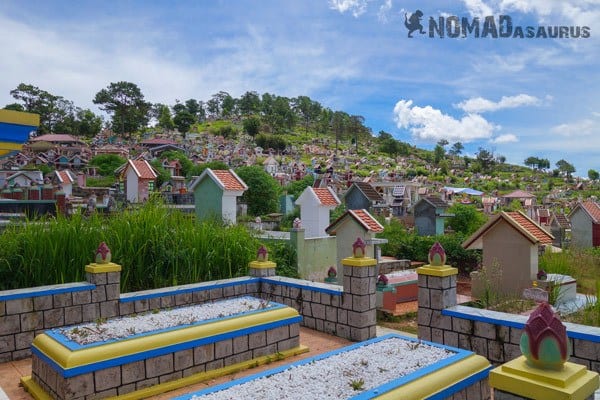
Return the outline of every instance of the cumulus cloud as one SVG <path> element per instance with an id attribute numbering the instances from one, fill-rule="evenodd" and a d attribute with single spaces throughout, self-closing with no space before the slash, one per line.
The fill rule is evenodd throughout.
<path id="1" fill-rule="evenodd" d="M 563 136 L 570 137 L 576 137 L 596 135 L 600 134 L 600 129 L 597 127 L 599 126 L 597 120 L 596 122 L 591 119 L 584 119 L 576 122 L 561 124 L 556 126 L 551 129 L 552 132 Z"/>
<path id="2" fill-rule="evenodd" d="M 378 17 L 381 22 L 387 23 L 388 21 L 388 14 L 392 7 L 392 0 L 385 0 L 383 4 L 379 7 Z"/>
<path id="3" fill-rule="evenodd" d="M 493 9 L 481 0 L 463 0 L 463 1 L 469 12 L 472 16 L 479 16 L 477 17 L 485 16 L 493 14 Z"/>
<path id="4" fill-rule="evenodd" d="M 510 108 L 515 108 L 523 106 L 535 106 L 541 104 L 541 100 L 536 97 L 525 94 L 521 94 L 514 96 L 503 96 L 500 101 L 496 102 L 480 97 L 472 98 L 454 105 L 456 107 L 468 113 L 480 113 Z"/>
<path id="5" fill-rule="evenodd" d="M 356 18 L 366 12 L 367 4 L 367 0 L 329 0 L 330 8 L 338 11 L 341 13 L 350 12 Z"/>
<path id="6" fill-rule="evenodd" d="M 496 144 L 502 144 L 509 143 L 518 142 L 518 139 L 516 135 L 512 134 L 504 134 L 496 137 L 491 140 L 490 142 Z"/>
<path id="7" fill-rule="evenodd" d="M 394 120 L 399 128 L 408 129 L 416 139 L 431 141 L 436 141 L 443 139 L 453 141 L 470 142 L 475 140 L 491 138 L 494 131 L 497 127 L 479 115 L 470 113 L 459 119 L 455 118 L 429 106 L 424 107 L 414 106 L 412 100 L 399 100 L 394 107 Z"/>

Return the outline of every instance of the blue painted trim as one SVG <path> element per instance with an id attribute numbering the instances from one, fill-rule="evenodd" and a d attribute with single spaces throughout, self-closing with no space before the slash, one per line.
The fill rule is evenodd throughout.
<path id="1" fill-rule="evenodd" d="M 0 294 L 0 301 L 5 301 L 25 298 L 42 297 L 40 296 L 52 295 L 82 291 L 90 290 L 94 290 L 97 286 L 93 284 L 86 284 L 81 286 L 69 287 L 55 288 L 51 288 L 39 290 L 32 290 L 24 289 L 22 292 L 5 295 Z"/>
<path id="2" fill-rule="evenodd" d="M 449 309 L 442 310 L 442 315 L 454 317 L 469 320 L 505 326 L 520 329 L 524 329 L 525 325 L 524 323 L 513 321 L 506 319 L 496 318 L 477 315 L 457 311 Z M 570 330 L 567 325 L 567 335 L 569 338 L 583 340 L 595 343 L 600 343 L 600 335 Z"/>
<path id="3" fill-rule="evenodd" d="M 506 326 L 520 329 L 524 329 L 525 325 L 524 323 L 496 318 L 474 315 L 456 311 L 447 309 L 442 310 L 442 315 L 443 315 L 481 322 Z"/>
<path id="4" fill-rule="evenodd" d="M 330 289 L 307 285 L 300 284 L 296 283 L 281 281 L 273 279 L 265 278 L 261 278 L 262 282 L 272 284 L 283 286 L 292 287 L 302 289 L 304 289 L 315 292 L 319 292 L 337 296 L 341 296 L 343 293 L 343 291 L 334 290 Z"/>
<path id="5" fill-rule="evenodd" d="M 194 326 L 198 326 L 239 317 L 249 315 L 275 310 L 288 307 L 280 303 L 270 302 L 268 308 L 253 310 L 230 315 L 225 317 L 220 317 L 204 320 L 189 324 L 181 325 L 154 330 L 128 336 L 125 338 L 112 339 L 83 345 L 69 339 L 63 334 L 59 332 L 65 328 L 56 328 L 43 332 L 47 335 L 65 347 L 72 351 L 76 351 L 84 349 L 91 348 L 123 340 L 163 333 Z M 193 306 L 181 307 L 184 308 L 195 307 Z M 249 296 L 245 296 L 240 298 L 251 297 Z M 123 318 L 128 318 L 128 316 L 124 316 Z M 64 327 L 68 329 L 73 327 Z"/>
<path id="6" fill-rule="evenodd" d="M 290 368 L 312 363 L 341 353 L 349 351 L 374 343 L 391 338 L 398 338 L 414 342 L 419 342 L 434 347 L 446 349 L 456 353 L 446 359 L 415 372 L 415 373 L 391 382 L 405 381 L 405 383 L 444 367 L 452 363 L 470 356 L 474 354 L 473 352 L 425 341 L 419 341 L 418 339 L 397 334 L 393 333 L 351 345 L 289 364 L 251 375 L 209 388 L 177 397 L 171 400 L 189 400 L 194 396 L 201 396 L 210 393 L 219 391 L 260 378 L 271 376 L 289 369 Z M 380 386 L 353 398 L 354 399 L 369 399 L 373 397 L 379 396 L 388 391 L 399 386 L 395 385 L 386 389 L 391 383 Z M 362 397 L 364 394 L 379 391 L 367 397 Z"/>
<path id="7" fill-rule="evenodd" d="M 243 281 L 228 282 L 204 286 L 197 286 L 189 287 L 167 291 L 162 291 L 122 298 L 120 300 L 121 303 L 131 302 L 136 301 L 175 295 L 190 293 L 199 292 L 228 287 L 246 285 L 244 284 L 260 283 L 261 279 L 259 278 L 250 278 Z"/>
<path id="8" fill-rule="evenodd" d="M 494 368 L 490 365 L 489 367 L 460 381 L 453 385 L 431 396 L 426 398 L 426 400 L 442 400 L 446 399 L 455 394 L 480 381 L 488 378 L 490 370 Z"/>
<path id="9" fill-rule="evenodd" d="M 213 336 L 168 346 L 143 352 L 129 355 L 99 362 L 67 369 L 63 369 L 59 364 L 45 356 L 41 351 L 32 345 L 32 352 L 42 358 L 56 371 L 64 378 L 68 378 L 112 367 L 160 356 L 167 354 L 221 341 L 266 330 L 301 322 L 302 317 L 298 316 L 282 320 L 247 328 L 237 330 Z"/>

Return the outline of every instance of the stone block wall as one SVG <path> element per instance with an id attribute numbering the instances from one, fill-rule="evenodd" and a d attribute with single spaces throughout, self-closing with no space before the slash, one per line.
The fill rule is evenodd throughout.
<path id="1" fill-rule="evenodd" d="M 486 358 L 496 366 L 521 356 L 519 345 L 521 335 L 528 317 L 526 316 L 498 312 L 456 305 L 456 277 L 436 277 L 419 275 L 418 335 L 420 339 L 427 340 L 472 351 Z M 600 373 L 600 328 L 565 323 L 570 343 L 571 354 L 568 361 L 586 366 L 590 370 Z"/>

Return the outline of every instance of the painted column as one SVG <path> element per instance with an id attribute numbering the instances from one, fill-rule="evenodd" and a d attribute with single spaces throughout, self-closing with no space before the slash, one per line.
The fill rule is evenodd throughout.
<path id="1" fill-rule="evenodd" d="M 98 318 L 109 318 L 119 316 L 120 280 L 122 266 L 111 262 L 111 251 L 103 241 L 96 251 L 95 262 L 85 266 L 86 275 L 86 280 L 97 287 L 91 292 L 91 302 L 94 307 L 90 311 L 90 315 L 83 315 L 83 321 L 92 321 Z"/>
<path id="2" fill-rule="evenodd" d="M 257 260 L 249 262 L 249 276 L 256 277 L 266 277 L 275 276 L 276 263 L 268 261 L 268 254 L 267 250 L 265 246 L 261 246 L 258 251 L 257 256 Z"/>
<path id="3" fill-rule="evenodd" d="M 366 244 L 359 237 L 353 245 L 353 256 L 342 259 L 343 275 L 343 292 L 342 308 L 347 310 L 347 320 L 349 331 L 349 335 L 348 339 L 355 341 L 363 341 L 376 337 L 376 298 L 377 260 L 369 257 L 365 257 L 365 250 Z"/>
<path id="4" fill-rule="evenodd" d="M 543 400 L 557 399 L 574 400 L 594 399 L 594 393 L 600 385 L 598 373 L 587 370 L 585 366 L 568 362 L 569 348 L 569 341 L 565 327 L 554 312 L 549 304 L 544 302 L 530 315 L 520 340 L 520 348 L 523 355 L 496 368 L 490 372 L 490 386 L 494 389 L 494 400 L 538 399 Z"/>
<path id="5" fill-rule="evenodd" d="M 297 217 L 293 222 L 293 226 L 290 232 L 290 243 L 294 248 L 296 252 L 297 261 L 296 268 L 297 272 L 301 274 L 303 268 L 305 264 L 305 230 L 302 226 L 302 221 Z"/>
<path id="6" fill-rule="evenodd" d="M 418 335 L 420 339 L 440 343 L 444 343 L 444 330 L 452 330 L 452 322 L 451 317 L 442 315 L 441 312 L 446 308 L 455 306 L 457 304 L 456 295 L 456 278 L 458 273 L 458 269 L 445 264 L 446 256 L 445 252 L 442 246 L 436 242 L 430 249 L 428 258 L 429 264 L 421 267 L 417 268 L 418 280 Z"/>

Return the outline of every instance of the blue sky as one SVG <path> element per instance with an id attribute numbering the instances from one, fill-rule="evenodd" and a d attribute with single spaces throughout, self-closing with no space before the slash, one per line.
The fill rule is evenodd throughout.
<path id="1" fill-rule="evenodd" d="M 366 117 L 364 122 L 376 133 L 383 129 L 399 139 L 424 148 L 432 148 L 438 140 L 461 141 L 470 155 L 482 147 L 521 165 L 528 156 L 548 158 L 553 166 L 561 158 L 574 164 L 578 175 L 587 177 L 587 170 L 600 168 L 600 0 L 462 0 L 442 1 L 356 0 L 100 1 L 49 1 L 5 0 L 0 3 L 0 106 L 15 101 L 8 93 L 23 81 L 73 101 L 77 106 L 98 110 L 91 102 L 95 94 L 110 83 L 123 80 L 137 83 L 148 101 L 172 104 L 178 99 L 206 100 L 221 89 L 236 97 L 250 90 L 293 97 L 305 94 L 327 107 Z M 479 17 L 509 15 L 515 26 L 588 26 L 589 38 L 474 38 L 430 38 L 415 31 L 410 39 L 403 20 L 418 9 L 424 13 L 422 23 L 427 31 L 429 17 Z"/>

